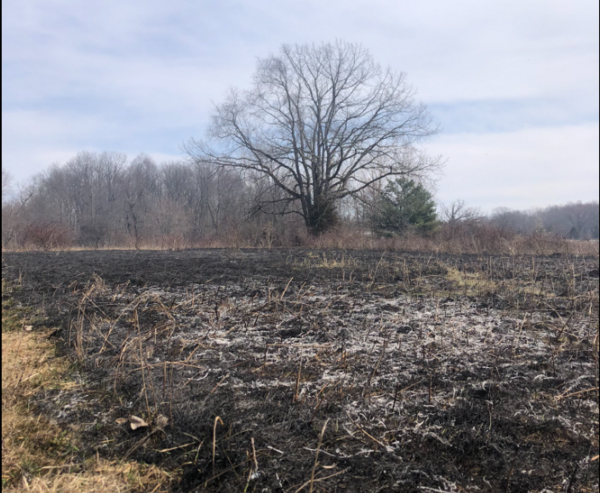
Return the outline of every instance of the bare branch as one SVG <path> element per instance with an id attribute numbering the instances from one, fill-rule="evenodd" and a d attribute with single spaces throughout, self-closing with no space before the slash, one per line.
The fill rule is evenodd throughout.
<path id="1" fill-rule="evenodd" d="M 416 149 L 416 144 L 439 131 L 424 106 L 415 102 L 413 89 L 406 83 L 404 74 L 382 69 L 365 49 L 357 45 L 339 41 L 332 44 L 283 46 L 278 54 L 259 60 L 252 88 L 247 92 L 231 91 L 223 104 L 217 106 L 208 135 L 209 142 L 190 141 L 185 148 L 195 162 L 209 162 L 218 166 L 251 171 L 267 177 L 290 198 L 300 203 L 306 226 L 314 231 L 317 224 L 328 226 L 321 215 L 334 213 L 336 201 L 358 192 L 387 177 L 427 175 L 439 169 L 443 164 L 440 159 L 429 159 Z"/>

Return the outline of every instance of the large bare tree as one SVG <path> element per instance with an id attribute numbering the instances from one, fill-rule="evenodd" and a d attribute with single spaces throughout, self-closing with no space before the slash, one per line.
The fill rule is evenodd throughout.
<path id="1" fill-rule="evenodd" d="M 336 205 L 340 199 L 356 193 L 385 178 L 399 175 L 424 176 L 440 167 L 440 159 L 427 157 L 418 147 L 419 141 L 437 132 L 425 107 L 414 100 L 415 91 L 406 83 L 405 75 L 381 68 L 367 51 L 359 45 L 338 41 L 332 44 L 283 46 L 278 54 L 259 60 L 252 88 L 247 91 L 232 90 L 223 104 L 217 106 L 206 140 L 192 140 L 185 146 L 188 153 L 198 162 L 209 162 L 220 166 L 237 168 L 262 175 L 285 193 L 284 200 L 299 204 L 290 211 L 301 214 L 309 231 L 319 234 L 335 223 Z"/>

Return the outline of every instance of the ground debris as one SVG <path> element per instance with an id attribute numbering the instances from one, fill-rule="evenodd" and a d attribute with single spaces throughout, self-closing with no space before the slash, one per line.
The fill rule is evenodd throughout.
<path id="1" fill-rule="evenodd" d="M 257 491 L 294 491 L 311 480 L 325 491 L 556 491 L 572 477 L 573 464 L 579 464 L 577 487 L 597 490 L 599 472 L 581 462 L 598 454 L 598 301 L 597 258 L 457 256 L 390 252 L 315 252 L 299 250 L 243 250 L 233 264 L 219 249 L 173 252 L 84 252 L 3 254 L 3 276 L 23 281 L 16 298 L 25 304 L 40 306 L 61 325 L 59 336 L 65 349 L 81 364 L 84 387 L 37 395 L 38 404 L 59 421 L 94 424 L 83 428 L 91 445 L 107 458 L 123 456 L 184 470 L 180 491 L 242 491 L 250 485 Z M 133 426 L 135 417 L 146 425 Z"/>

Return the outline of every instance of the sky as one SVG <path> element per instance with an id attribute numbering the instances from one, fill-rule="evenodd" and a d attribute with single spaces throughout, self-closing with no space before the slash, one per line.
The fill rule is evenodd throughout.
<path id="1" fill-rule="evenodd" d="M 435 197 L 441 204 L 461 200 L 488 213 L 498 207 L 528 209 L 569 202 L 599 200 L 599 0 L 429 0 L 421 2 L 402 0 L 140 0 L 91 2 L 78 0 L 6 0 L 2 2 L 2 166 L 22 185 L 54 163 L 64 164 L 80 150 L 125 152 L 131 160 L 142 151 L 160 162 L 184 159 L 182 145 L 191 138 L 203 138 L 212 112 L 230 88 L 249 89 L 258 59 L 277 53 L 281 45 L 330 42 L 338 39 L 363 45 L 380 64 L 404 74 L 443 131 L 423 145 L 430 155 L 442 155 L 446 164 L 435 184 Z"/>

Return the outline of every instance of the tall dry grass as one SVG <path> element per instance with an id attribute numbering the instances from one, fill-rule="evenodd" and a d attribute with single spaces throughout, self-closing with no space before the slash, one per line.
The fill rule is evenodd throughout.
<path id="1" fill-rule="evenodd" d="M 166 250 L 174 251 L 186 249 L 219 248 L 292 248 L 368 250 L 422 252 L 457 254 L 522 255 L 551 255 L 555 254 L 579 256 L 598 256 L 600 252 L 598 240 L 574 240 L 566 239 L 547 233 L 538 233 L 523 235 L 484 224 L 451 232 L 443 228 L 432 235 L 420 235 L 411 232 L 387 238 L 376 236 L 366 229 L 349 225 L 344 225 L 317 236 L 313 236 L 302 230 L 284 231 L 277 235 L 249 235 L 245 230 L 232 230 L 220 235 L 215 235 L 192 241 L 181 235 L 173 235 L 165 237 L 156 237 L 139 241 L 137 246 L 138 250 Z M 32 242 L 2 251 L 72 251 L 89 250 L 93 248 L 74 245 L 55 245 L 42 248 Z M 102 245 L 98 250 L 135 250 L 135 245 L 130 241 Z"/>

